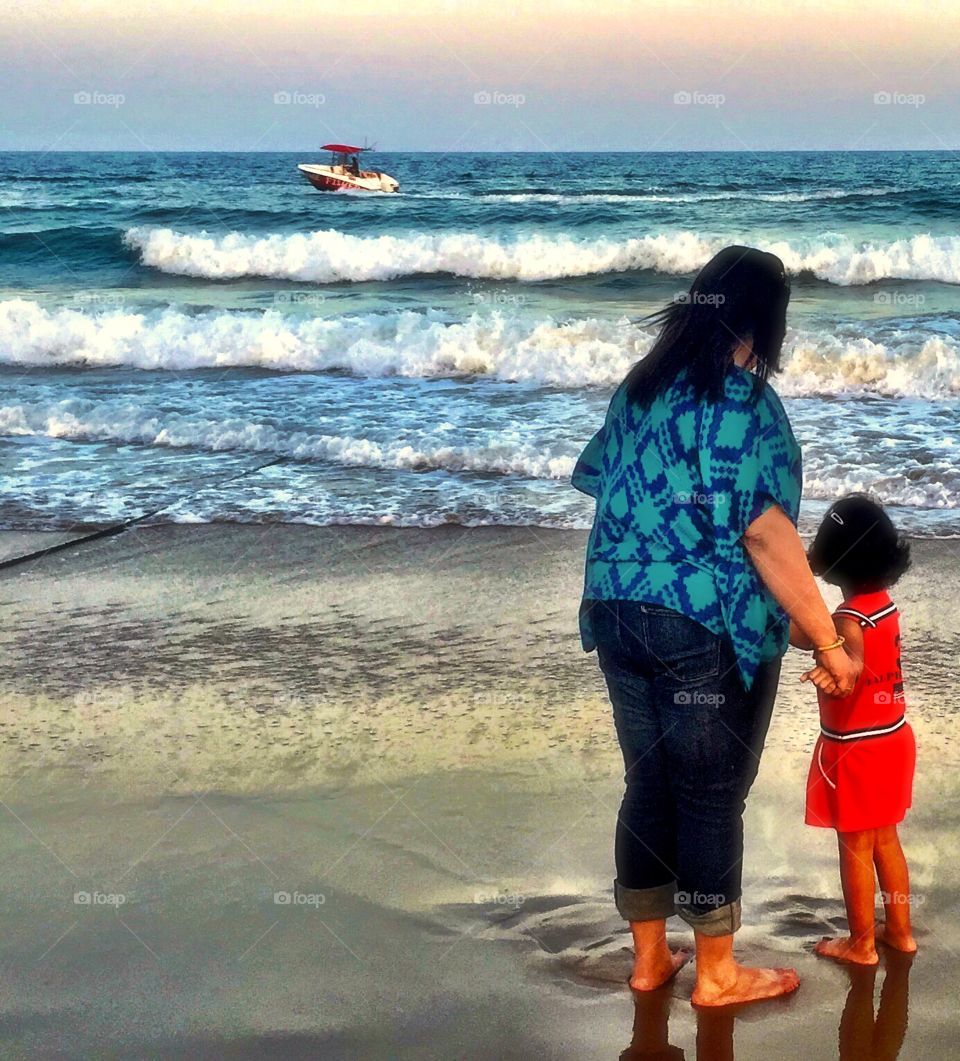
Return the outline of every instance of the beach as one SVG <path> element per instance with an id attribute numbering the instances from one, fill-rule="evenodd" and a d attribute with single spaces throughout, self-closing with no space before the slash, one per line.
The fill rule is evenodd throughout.
<path id="1" fill-rule="evenodd" d="M 790 652 L 760 774 L 748 804 L 741 955 L 745 961 L 796 966 L 803 980 L 797 996 L 728 1015 L 697 1015 L 689 1004 L 694 970 L 685 967 L 667 991 L 636 1000 L 626 985 L 629 937 L 612 904 L 612 835 L 623 772 L 596 659 L 581 652 L 575 628 L 585 534 L 541 527 L 315 527 L 265 523 L 149 526 L 2 572 L 0 673 L 2 854 L 3 1013 L 0 1044 L 4 1057 L 471 1057 L 630 1058 L 650 1053 L 660 1038 L 692 1057 L 738 1057 L 857 1057 L 878 1005 L 878 1041 L 896 1040 L 909 1013 L 900 1058 L 949 1057 L 956 1041 L 960 813 L 955 674 L 960 638 L 960 541 L 916 540 L 914 566 L 899 586 L 909 713 L 920 749 L 913 808 L 901 832 L 911 868 L 919 955 L 911 965 L 885 952 L 878 972 L 851 972 L 812 956 L 812 943 L 844 925 L 833 834 L 803 826 L 804 779 L 816 730 L 816 703 L 797 679 L 807 658 Z M 19 554 L 67 536 L 12 532 L 0 536 L 0 556 Z M 691 941 L 678 919 L 670 923 L 672 942 Z"/>
<path id="2" fill-rule="evenodd" d="M 0 572 L 0 669 L 3 1012 L 0 1051 L 6 1057 L 638 1057 L 670 1044 L 696 1057 L 742 1058 L 864 1056 L 877 1000 L 877 1039 L 895 1054 L 909 992 L 909 1026 L 900 1057 L 948 1057 L 957 1031 L 952 986 L 957 972 L 960 814 L 954 692 L 960 630 L 951 602 L 960 594 L 960 330 L 954 160 L 950 152 L 759 152 L 745 169 L 742 152 L 389 152 L 377 160 L 402 182 L 400 195 L 319 195 L 297 171 L 301 153 L 263 150 L 220 154 L 188 151 L 0 154 L 0 560 L 135 518 L 132 531 Z M 870 982 L 813 958 L 812 943 L 844 924 L 833 836 L 803 826 L 804 782 L 818 723 L 800 654 L 789 655 L 766 756 L 748 809 L 743 960 L 800 968 L 798 996 L 721 1021 L 691 1011 L 692 967 L 638 1009 L 626 985 L 629 940 L 612 904 L 613 840 L 623 770 L 597 661 L 580 650 L 576 619 L 592 500 L 569 487 L 576 456 L 602 423 L 613 390 L 656 338 L 647 314 L 675 300 L 715 251 L 732 242 L 779 255 L 793 286 L 781 370 L 773 379 L 804 455 L 801 533 L 809 536 L 832 500 L 869 489 L 915 541 L 916 564 L 901 586 L 908 698 L 921 754 L 915 805 L 903 833 L 913 872 L 920 954 L 909 969 L 887 956 Z"/>

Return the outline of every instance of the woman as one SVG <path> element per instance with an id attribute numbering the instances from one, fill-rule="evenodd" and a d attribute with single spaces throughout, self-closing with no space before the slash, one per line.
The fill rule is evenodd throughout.
<path id="1" fill-rule="evenodd" d="M 700 271 L 687 295 L 653 316 L 661 330 L 651 352 L 632 369 L 611 401 L 603 427 L 587 445 L 574 471 L 573 485 L 596 499 L 596 516 L 588 544 L 581 630 L 584 650 L 598 649 L 626 767 L 626 789 L 617 824 L 615 897 L 620 914 L 630 923 L 635 945 L 634 989 L 653 990 L 672 976 L 689 957 L 666 946 L 665 918 L 676 911 L 695 931 L 697 972 L 694 1004 L 721 1005 L 789 993 L 799 982 L 794 970 L 744 968 L 733 957 L 733 936 L 740 923 L 744 801 L 754 781 L 771 714 L 791 618 L 817 649 L 816 661 L 830 672 L 840 695 L 850 692 L 857 677 L 810 571 L 796 526 L 802 482 L 800 453 L 783 407 L 766 380 L 779 366 L 790 286 L 780 259 L 755 249 L 732 245 L 719 253 Z"/>

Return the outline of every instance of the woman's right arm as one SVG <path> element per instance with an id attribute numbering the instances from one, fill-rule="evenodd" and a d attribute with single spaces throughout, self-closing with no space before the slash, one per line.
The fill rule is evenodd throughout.
<path id="1" fill-rule="evenodd" d="M 813 645 L 828 645 L 837 640 L 838 632 L 811 572 L 801 538 L 790 519 L 778 505 L 771 505 L 748 526 L 743 536 L 743 543 L 761 579 L 804 637 Z M 861 667 L 841 647 L 816 654 L 816 662 L 826 669 L 836 682 L 837 690 L 834 695 L 845 696 L 851 692 L 859 676 Z"/>

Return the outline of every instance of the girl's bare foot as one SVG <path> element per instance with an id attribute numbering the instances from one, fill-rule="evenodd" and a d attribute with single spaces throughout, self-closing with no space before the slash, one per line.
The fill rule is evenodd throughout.
<path id="1" fill-rule="evenodd" d="M 888 924 L 879 924 L 876 929 L 876 937 L 877 941 L 895 949 L 907 953 L 915 953 L 918 948 L 915 938 L 908 932 L 902 933 L 894 932 Z"/>
<path id="2" fill-rule="evenodd" d="M 659 956 L 653 965 L 648 961 L 644 961 L 642 970 L 639 961 L 629 982 L 631 988 L 638 991 L 652 991 L 662 986 L 669 980 L 692 958 L 691 952 L 680 948 L 674 952 L 667 951 L 665 955 Z"/>
<path id="3" fill-rule="evenodd" d="M 778 997 L 795 991 L 799 985 L 799 977 L 795 970 L 785 969 L 752 968 L 733 964 L 714 979 L 703 975 L 698 976 L 697 984 L 691 1000 L 694 1005 L 704 1007 L 723 1006 Z"/>
<path id="4" fill-rule="evenodd" d="M 815 945 L 815 952 L 819 955 L 843 962 L 847 962 L 863 965 L 875 965 L 880 960 L 873 942 L 869 940 L 855 940 L 850 937 L 844 937 L 835 939 L 825 938 Z"/>

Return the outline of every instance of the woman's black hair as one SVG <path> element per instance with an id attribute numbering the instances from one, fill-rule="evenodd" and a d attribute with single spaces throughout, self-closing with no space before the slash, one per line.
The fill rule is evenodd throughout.
<path id="1" fill-rule="evenodd" d="M 720 251 L 700 270 L 688 292 L 645 319 L 662 329 L 650 352 L 631 369 L 625 383 L 629 399 L 645 405 L 672 382 L 683 367 L 687 369 L 697 397 L 718 400 L 723 395 L 723 381 L 730 368 L 732 351 L 742 342 L 752 338 L 756 384 L 755 393 L 759 395 L 764 380 L 777 371 L 786 327 L 786 311 L 791 289 L 782 261 L 776 255 L 736 244 Z"/>
<path id="2" fill-rule="evenodd" d="M 808 553 L 808 559 L 812 570 L 828 582 L 856 592 L 871 592 L 892 586 L 910 566 L 910 545 L 898 532 L 884 509 L 867 495 L 853 493 L 834 503 L 826 514 Z"/>

